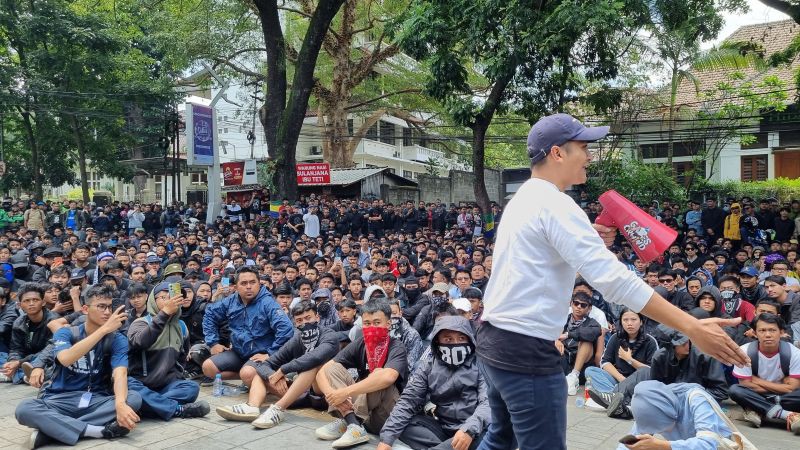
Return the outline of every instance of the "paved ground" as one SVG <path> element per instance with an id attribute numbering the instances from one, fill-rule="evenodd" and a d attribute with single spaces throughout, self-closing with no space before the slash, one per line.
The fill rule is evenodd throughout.
<path id="1" fill-rule="evenodd" d="M 313 430 L 328 420 L 327 415 L 315 411 L 303 410 L 292 412 L 284 423 L 270 430 L 257 430 L 245 423 L 229 422 L 221 419 L 213 411 L 213 405 L 238 403 L 245 396 L 216 398 L 210 396 L 210 388 L 203 388 L 201 396 L 212 404 L 212 413 L 204 419 L 174 420 L 168 423 L 150 420 L 140 423 L 139 427 L 127 437 L 116 441 L 92 440 L 81 441 L 75 448 L 110 449 L 141 449 L 154 450 L 170 448 L 198 450 L 242 448 L 246 449 L 315 450 L 330 449 L 329 443 L 314 439 Z M 610 419 L 600 412 L 576 408 L 572 396 L 568 405 L 568 449 L 588 450 L 615 449 L 617 439 L 628 432 L 632 422 Z M 14 409 L 19 401 L 35 394 L 32 388 L 25 386 L 11 386 L 3 383 L 0 387 L 0 448 L 18 449 L 28 440 L 31 430 L 18 424 L 14 418 Z M 748 427 L 745 423 L 736 421 L 737 425 L 760 450 L 800 449 L 800 438 L 780 428 L 763 428 L 756 430 Z M 734 406 L 726 404 L 735 420 L 741 416 L 740 411 Z M 360 447 L 364 449 L 374 448 L 378 441 L 374 438 L 371 442 Z"/>

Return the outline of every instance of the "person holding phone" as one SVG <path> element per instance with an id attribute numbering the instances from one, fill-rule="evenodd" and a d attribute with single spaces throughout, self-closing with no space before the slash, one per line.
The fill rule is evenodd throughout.
<path id="1" fill-rule="evenodd" d="M 700 385 L 692 383 L 676 383 L 667 385 L 657 381 L 651 380 L 640 383 L 636 386 L 631 405 L 635 419 L 631 432 L 620 440 L 617 450 L 699 449 L 708 450 L 720 448 L 720 444 L 726 440 L 741 439 L 746 440 L 722 411 L 716 401 Z M 659 433 L 663 438 L 654 437 Z"/>
<path id="2" fill-rule="evenodd" d="M 128 329 L 128 336 L 131 353 L 129 388 L 142 396 L 142 415 L 153 416 L 166 421 L 176 418 L 191 418 L 202 417 L 210 413 L 210 407 L 206 401 L 196 401 L 199 394 L 199 384 L 189 380 L 184 380 L 182 363 L 187 360 L 190 344 L 187 325 L 179 318 L 184 297 L 179 283 L 171 283 L 162 282 L 153 289 L 148 298 L 147 305 L 147 314 L 133 322 Z"/>

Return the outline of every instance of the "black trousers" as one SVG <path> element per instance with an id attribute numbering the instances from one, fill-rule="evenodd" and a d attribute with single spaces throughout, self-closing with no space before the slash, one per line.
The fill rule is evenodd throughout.
<path id="1" fill-rule="evenodd" d="M 451 440 L 455 432 L 443 429 L 437 420 L 428 415 L 418 414 L 411 419 L 411 421 L 400 436 L 400 440 L 410 447 L 415 450 L 452 450 Z M 474 450 L 478 447 L 482 436 L 473 439 L 469 449 Z"/>
<path id="2" fill-rule="evenodd" d="M 772 395 L 765 396 L 739 384 L 731 386 L 729 390 L 730 398 L 739 405 L 746 409 L 752 410 L 763 416 L 776 404 L 780 405 L 784 410 L 794 412 L 800 412 L 800 389 L 791 392 L 780 396 Z"/>

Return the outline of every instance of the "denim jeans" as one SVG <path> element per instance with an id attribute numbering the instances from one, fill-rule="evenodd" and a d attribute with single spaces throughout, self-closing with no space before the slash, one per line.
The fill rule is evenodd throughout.
<path id="1" fill-rule="evenodd" d="M 13 384 L 22 384 L 24 377 L 24 372 L 20 367 L 12 376 L 11 380 Z M 8 360 L 8 353 L 4 352 L 0 352 L 0 366 L 4 365 Z"/>
<path id="2" fill-rule="evenodd" d="M 585 368 L 585 375 L 587 379 L 590 378 L 592 388 L 600 392 L 610 393 L 613 392 L 615 387 L 618 383 L 615 378 L 603 369 L 592 366 Z"/>
<path id="3" fill-rule="evenodd" d="M 488 385 L 488 398 L 492 416 L 492 422 L 478 450 L 512 450 L 517 448 L 527 450 L 566 450 L 566 413 L 567 387 L 565 377 L 560 371 L 551 375 L 533 375 L 508 371 L 491 366 L 479 358 L 479 364 L 481 372 Z"/>
<path id="4" fill-rule="evenodd" d="M 157 417 L 163 420 L 170 420 L 175 414 L 179 405 L 187 404 L 193 402 L 197 399 L 199 392 L 199 386 L 196 382 L 185 380 L 176 380 L 170 383 L 159 390 L 152 390 L 136 379 L 132 377 L 128 377 L 128 387 L 130 391 L 136 392 L 141 396 L 142 402 L 142 412 L 144 416 Z"/>

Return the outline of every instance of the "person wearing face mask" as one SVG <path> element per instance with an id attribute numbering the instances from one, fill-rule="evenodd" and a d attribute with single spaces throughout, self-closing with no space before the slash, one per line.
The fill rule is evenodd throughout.
<path id="1" fill-rule="evenodd" d="M 434 326 L 434 321 L 437 314 L 447 308 L 449 304 L 449 294 L 448 296 L 449 286 L 445 283 L 437 283 L 431 288 L 430 303 L 423 308 L 414 320 L 413 326 L 417 330 L 421 337 L 425 338 L 429 336 Z"/>
<path id="2" fill-rule="evenodd" d="M 388 299 L 392 311 L 390 331 L 390 335 L 394 338 L 402 341 L 406 349 L 409 372 L 413 373 L 419 361 L 424 349 L 422 340 L 419 334 L 408 322 L 404 316 L 398 299 Z"/>
<path id="3" fill-rule="evenodd" d="M 392 338 L 389 332 L 391 321 L 391 308 L 385 299 L 371 299 L 362 304 L 361 317 L 364 328 L 362 337 L 358 337 L 321 368 L 316 377 L 317 385 L 325 396 L 330 412 L 340 418 L 314 431 L 316 438 L 324 440 L 333 440 L 332 448 L 345 448 L 369 441 L 367 430 L 376 433 L 380 431 L 393 408 L 408 377 L 407 357 L 404 345 L 399 339 Z M 355 369 L 358 373 L 358 379 L 354 380 L 348 369 Z"/>
<path id="4" fill-rule="evenodd" d="M 315 304 L 320 318 L 319 323 L 321 327 L 329 328 L 337 322 L 338 318 L 336 310 L 333 306 L 330 299 L 331 295 L 330 290 L 325 288 L 321 288 L 314 291 L 311 296 L 312 300 Z"/>
<path id="5" fill-rule="evenodd" d="M 421 293 L 418 277 L 411 275 L 406 277 L 401 284 L 401 289 L 404 293 L 407 300 L 406 306 L 403 310 L 403 316 L 409 323 L 413 323 L 415 319 L 423 308 L 430 304 L 430 298 Z"/>
<path id="6" fill-rule="evenodd" d="M 227 420 L 251 422 L 254 427 L 261 429 L 273 428 L 284 420 L 285 412 L 291 405 L 312 388 L 314 380 L 321 366 L 335 356 L 339 349 L 339 339 L 336 333 L 325 327 L 321 327 L 317 307 L 312 301 L 301 301 L 290 310 L 296 330 L 294 336 L 279 349 L 261 368 L 259 375 L 252 380 L 247 402 L 230 406 L 221 406 L 216 409 L 217 414 Z M 259 407 L 265 400 L 268 393 L 279 396 L 279 400 L 270 406 L 264 413 L 260 413 Z M 287 379 L 286 374 L 298 374 L 290 383 Z"/>
<path id="7" fill-rule="evenodd" d="M 719 287 L 721 298 L 722 314 L 734 318 L 740 317 L 743 323 L 752 321 L 755 317 L 755 309 L 754 305 L 742 300 L 740 293 L 741 289 L 741 285 L 738 279 L 732 276 L 725 276 L 719 280 Z"/>
<path id="8" fill-rule="evenodd" d="M 398 439 L 412 448 L 449 449 L 464 450 L 477 448 L 490 420 L 490 411 L 487 395 L 487 386 L 475 359 L 475 337 L 468 319 L 456 316 L 444 316 L 437 321 L 433 333 L 434 337 L 431 347 L 432 358 L 426 358 L 421 362 L 380 432 L 379 450 L 390 450 Z M 435 409 L 424 408 L 431 413 L 422 411 L 427 401 L 435 405 Z"/>

